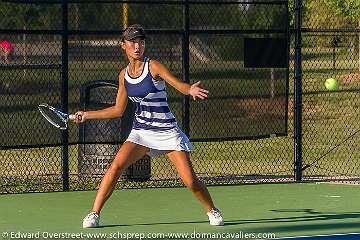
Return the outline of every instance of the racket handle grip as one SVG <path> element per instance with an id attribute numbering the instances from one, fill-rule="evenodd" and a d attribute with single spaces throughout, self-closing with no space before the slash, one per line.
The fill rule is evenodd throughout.
<path id="1" fill-rule="evenodd" d="M 74 114 L 70 114 L 69 117 L 70 120 L 75 120 L 76 119 L 76 115 Z M 81 121 L 82 117 L 81 115 L 78 115 L 78 120 Z"/>

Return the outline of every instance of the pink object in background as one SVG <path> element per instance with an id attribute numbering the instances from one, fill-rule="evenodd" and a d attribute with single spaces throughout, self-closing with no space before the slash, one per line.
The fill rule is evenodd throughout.
<path id="1" fill-rule="evenodd" d="M 0 45 L 3 49 L 4 51 L 8 52 L 12 50 L 12 46 L 10 42 L 8 41 L 0 41 Z"/>

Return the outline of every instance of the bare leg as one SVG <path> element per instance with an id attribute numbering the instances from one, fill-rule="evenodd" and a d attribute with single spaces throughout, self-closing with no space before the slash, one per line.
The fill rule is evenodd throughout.
<path id="1" fill-rule="evenodd" d="M 121 174 L 122 171 L 135 162 L 143 157 L 149 149 L 143 146 L 139 145 L 129 142 L 125 142 L 121 147 L 116 156 L 114 160 L 109 168 L 106 172 L 103 178 L 97 193 L 92 210 L 94 212 L 99 214 L 103 206 L 106 201 L 111 195 Z"/>
<path id="2" fill-rule="evenodd" d="M 181 151 L 173 151 L 167 154 L 170 159 L 175 166 L 180 175 L 183 182 L 192 192 L 195 196 L 203 205 L 208 211 L 215 208 L 214 204 L 208 191 L 205 185 L 199 180 L 194 171 L 187 152 Z"/>

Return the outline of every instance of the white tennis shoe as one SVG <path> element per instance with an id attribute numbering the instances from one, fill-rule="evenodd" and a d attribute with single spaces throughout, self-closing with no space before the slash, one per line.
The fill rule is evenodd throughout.
<path id="1" fill-rule="evenodd" d="M 207 213 L 210 223 L 210 225 L 216 226 L 220 226 L 224 225 L 224 222 L 223 217 L 219 209 L 213 208 L 215 209 L 213 209 Z"/>
<path id="2" fill-rule="evenodd" d="M 95 228 L 99 226 L 100 216 L 95 212 L 90 212 L 88 215 L 87 214 L 83 220 L 83 228 Z"/>

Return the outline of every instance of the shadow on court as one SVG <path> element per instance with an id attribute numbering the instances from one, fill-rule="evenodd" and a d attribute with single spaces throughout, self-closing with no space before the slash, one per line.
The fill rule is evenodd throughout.
<path id="1" fill-rule="evenodd" d="M 229 219 L 225 222 L 225 226 L 246 225 L 253 224 L 266 223 L 293 223 L 304 222 L 302 223 L 317 221 L 347 220 L 350 219 L 360 219 L 360 212 L 339 214 L 335 213 L 324 213 L 316 211 L 313 209 L 276 209 L 270 211 L 278 212 L 301 213 L 307 213 L 312 215 L 306 216 L 300 216 L 286 217 L 272 218 L 250 219 L 241 219 L 233 220 Z M 261 227 L 261 230 L 264 230 L 272 232 L 286 231 L 309 230 L 324 229 L 349 228 L 356 227 L 360 224 L 356 223 L 330 223 L 318 224 L 310 223 L 308 224 L 303 224 L 295 226 L 287 226 Z M 99 228 L 124 227 L 139 226 L 173 225 L 184 224 L 195 224 L 208 223 L 208 221 L 176 221 L 172 222 L 151 222 L 147 223 L 127 224 L 112 224 L 100 226 Z"/>
<path id="2" fill-rule="evenodd" d="M 305 235 L 301 233 L 316 233 L 320 232 L 329 233 L 337 233 L 348 232 L 352 229 L 355 231 L 359 229 L 360 212 L 346 213 L 325 213 L 319 212 L 314 209 L 276 209 L 271 211 L 285 213 L 299 213 L 303 216 L 297 216 L 273 218 L 248 219 L 234 220 L 228 220 L 225 224 L 228 226 L 233 226 L 233 228 L 225 230 L 232 232 L 242 231 L 249 232 L 276 233 L 277 236 L 292 235 Z M 309 215 L 305 216 L 304 217 L 304 213 Z M 353 238 L 356 239 L 360 239 L 360 238 Z"/>
<path id="3" fill-rule="evenodd" d="M 208 223 L 208 221 L 180 221 L 176 222 L 161 222 L 147 223 L 129 224 L 116 224 L 104 225 L 97 227 L 100 228 L 105 228 L 118 227 L 122 227 L 139 226 L 148 226 L 165 225 L 170 225 L 187 224 L 195 224 L 204 223 Z"/>
<path id="4" fill-rule="evenodd" d="M 290 217 L 270 218 L 256 219 L 242 220 L 228 221 L 227 224 L 232 225 L 240 224 L 253 223 L 265 223 L 274 222 L 278 223 L 287 222 L 285 223 L 294 222 L 306 222 L 310 221 L 327 220 L 325 221 L 333 220 L 337 220 L 356 219 L 360 219 L 360 213 L 354 212 L 356 213 L 345 213 L 341 214 L 335 213 L 310 213 L 313 215 L 309 216 L 298 216 Z"/>
<path id="5" fill-rule="evenodd" d="M 290 225 L 285 225 L 273 227 L 263 227 L 259 229 L 256 229 L 256 232 L 274 232 L 278 234 L 292 232 L 313 231 L 324 231 L 331 230 L 338 233 L 343 231 L 341 230 L 345 229 L 349 229 L 351 228 L 355 229 L 359 229 L 359 223 L 326 223 L 322 224 L 316 223 L 310 223 L 308 224 L 292 226 Z"/>

